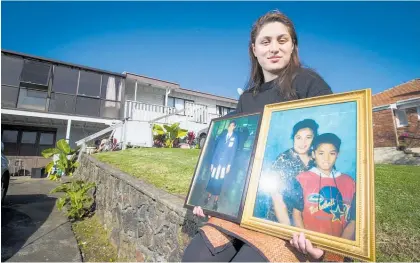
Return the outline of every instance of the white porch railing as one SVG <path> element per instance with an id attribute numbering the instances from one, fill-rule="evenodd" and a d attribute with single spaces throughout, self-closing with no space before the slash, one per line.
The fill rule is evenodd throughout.
<path id="1" fill-rule="evenodd" d="M 171 124 L 176 122 L 189 121 L 197 123 L 206 124 L 210 123 L 211 119 L 219 117 L 219 115 L 215 114 L 209 113 L 206 105 L 197 104 L 189 102 L 185 102 L 185 109 L 180 110 L 173 107 L 168 107 L 160 105 L 150 104 L 141 102 L 131 101 L 126 101 L 125 108 L 125 116 L 132 120 L 141 121 L 147 121 L 149 122 L 158 119 L 158 122 Z"/>
<path id="2" fill-rule="evenodd" d="M 176 109 L 172 107 L 168 107 L 160 105 L 150 104 L 140 102 L 132 101 L 126 101 L 125 106 L 125 116 L 132 120 L 143 121 L 150 121 L 154 119 L 158 118 L 162 116 L 173 114 L 176 112 Z M 162 120 L 165 121 L 167 120 Z"/>

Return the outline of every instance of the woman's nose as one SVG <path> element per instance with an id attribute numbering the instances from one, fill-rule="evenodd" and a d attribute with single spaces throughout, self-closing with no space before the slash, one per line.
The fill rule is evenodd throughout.
<path id="1" fill-rule="evenodd" d="M 276 41 L 272 41 L 270 45 L 270 51 L 273 53 L 278 53 L 279 51 L 279 43 Z"/>

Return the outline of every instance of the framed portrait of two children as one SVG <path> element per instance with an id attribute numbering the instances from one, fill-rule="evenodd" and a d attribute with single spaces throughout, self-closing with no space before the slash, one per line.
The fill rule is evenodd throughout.
<path id="1" fill-rule="evenodd" d="M 200 205 L 207 214 L 235 222 L 246 228 L 289 240 L 294 233 L 303 232 L 310 241 L 322 249 L 353 258 L 368 261 L 375 261 L 375 224 L 374 177 L 371 90 L 363 90 L 267 105 L 262 113 L 234 115 L 213 120 L 210 126 L 205 145 L 202 150 L 185 204 L 189 208 Z"/>

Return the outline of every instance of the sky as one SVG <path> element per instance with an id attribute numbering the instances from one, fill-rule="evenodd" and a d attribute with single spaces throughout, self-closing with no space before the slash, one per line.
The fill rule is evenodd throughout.
<path id="1" fill-rule="evenodd" d="M 184 88 L 238 99 L 237 88 L 244 88 L 249 75 L 248 43 L 251 26 L 258 17 L 273 9 L 278 9 L 291 18 L 298 33 L 300 58 L 305 65 L 317 71 L 331 87 L 334 93 L 370 88 L 374 94 L 411 80 L 420 77 L 420 2 L 189 2 L 48 2 L 1 2 L 1 48 L 5 49 L 121 73 L 125 71 L 178 83 Z"/>

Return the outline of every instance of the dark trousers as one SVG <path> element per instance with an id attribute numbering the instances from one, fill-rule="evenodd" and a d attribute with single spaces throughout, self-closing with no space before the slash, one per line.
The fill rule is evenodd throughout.
<path id="1" fill-rule="evenodd" d="M 235 240 L 234 245 L 228 247 L 222 251 L 213 255 L 210 251 L 206 245 L 204 240 L 202 236 L 198 233 L 191 241 L 185 250 L 183 255 L 182 262 L 267 262 L 263 257 L 252 248 L 246 244 L 238 240 Z"/>

